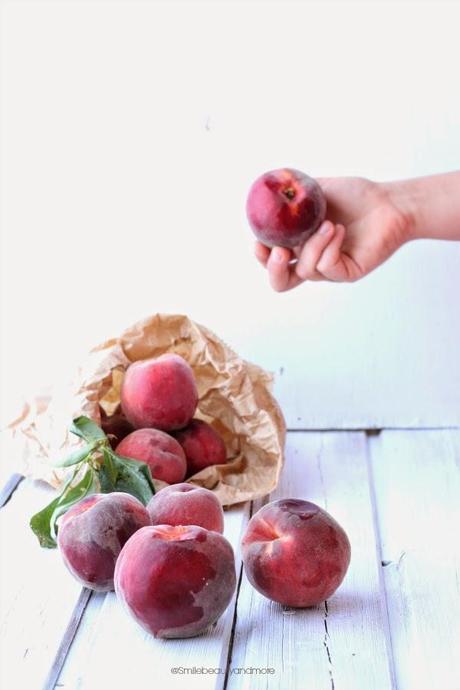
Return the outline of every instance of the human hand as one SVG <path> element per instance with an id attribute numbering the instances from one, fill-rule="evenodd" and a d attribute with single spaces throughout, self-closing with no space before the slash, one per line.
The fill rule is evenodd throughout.
<path id="1" fill-rule="evenodd" d="M 255 252 L 260 263 L 267 268 L 270 283 L 273 289 L 280 292 L 289 290 L 308 280 L 326 280 L 338 282 L 353 282 L 365 276 L 392 255 L 408 238 L 408 219 L 392 197 L 391 184 L 379 183 L 363 178 L 349 177 L 317 179 L 327 199 L 327 217 L 318 230 L 303 245 L 292 250 L 281 247 L 269 248 L 257 241 Z"/>

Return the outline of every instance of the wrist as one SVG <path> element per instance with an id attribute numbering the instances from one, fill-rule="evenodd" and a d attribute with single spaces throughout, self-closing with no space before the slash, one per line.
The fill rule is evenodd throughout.
<path id="1" fill-rule="evenodd" d="M 400 230 L 401 244 L 419 238 L 418 230 L 420 226 L 419 219 L 419 205 L 417 204 L 415 191 L 411 187 L 411 180 L 406 180 L 380 183 L 387 194 L 391 204 L 394 208 L 396 221 Z"/>

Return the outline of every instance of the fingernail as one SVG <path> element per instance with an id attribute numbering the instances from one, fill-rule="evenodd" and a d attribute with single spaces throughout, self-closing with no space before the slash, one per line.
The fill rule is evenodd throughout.
<path id="1" fill-rule="evenodd" d="M 325 235 L 329 234 L 333 231 L 334 227 L 334 226 L 330 221 L 326 221 L 324 222 L 323 222 L 318 231 L 319 236 L 320 235 Z"/>
<path id="2" fill-rule="evenodd" d="M 284 256 L 282 250 L 276 248 L 272 251 L 273 259 L 276 263 L 282 263 L 284 259 Z"/>

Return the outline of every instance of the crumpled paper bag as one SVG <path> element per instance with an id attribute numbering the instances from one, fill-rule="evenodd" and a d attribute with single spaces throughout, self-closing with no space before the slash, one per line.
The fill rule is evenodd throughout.
<path id="1" fill-rule="evenodd" d="M 22 440 L 22 463 L 24 472 L 59 487 L 66 471 L 54 469 L 50 463 L 64 456 L 79 443 L 68 431 L 71 419 L 82 414 L 100 422 L 100 404 L 109 416 L 114 413 L 120 402 L 120 390 L 125 370 L 131 362 L 173 352 L 185 358 L 193 369 L 199 393 L 199 401 L 196 416 L 212 424 L 224 439 L 227 450 L 228 464 L 205 468 L 188 479 L 191 483 L 213 490 L 223 505 L 229 505 L 268 494 L 275 488 L 282 468 L 286 427 L 280 408 L 271 393 L 272 376 L 259 367 L 241 359 L 212 332 L 183 315 L 157 314 L 127 329 L 120 337 L 109 340 L 93 349 L 79 371 L 73 384 L 66 390 L 54 393 L 49 400 L 40 399 L 26 405 L 20 417 L 11 424 L 10 428 L 16 441 L 16 450 Z M 155 480 L 156 489 L 166 484 Z"/>

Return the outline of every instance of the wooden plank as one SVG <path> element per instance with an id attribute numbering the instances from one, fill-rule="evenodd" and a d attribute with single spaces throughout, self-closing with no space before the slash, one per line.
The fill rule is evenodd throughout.
<path id="1" fill-rule="evenodd" d="M 217 623 L 206 635 L 186 640 L 157 640 L 146 633 L 129 617 L 119 604 L 114 593 L 93 597 L 90 601 L 56 687 L 67 690 L 125 690 L 129 687 L 138 690 L 149 690 L 153 687 L 173 689 L 202 690 L 214 688 L 217 680 L 225 675 L 229 644 L 232 633 L 236 596 L 232 601 L 227 610 Z M 238 574 L 241 568 L 238 547 L 242 530 L 247 521 L 249 513 L 249 505 L 227 509 L 225 516 L 225 535 L 236 549 Z M 220 673 L 198 671 L 203 667 L 207 669 L 221 669 Z M 121 659 L 123 663 L 114 663 L 114 659 Z"/>
<path id="2" fill-rule="evenodd" d="M 289 433 L 287 459 L 279 486 L 270 499 L 286 496 L 308 498 L 327 508 L 347 530 L 352 544 L 352 565 L 342 586 L 326 605 L 303 611 L 283 608 L 262 598 L 243 577 L 238 598 L 208 635 L 190 640 L 154 640 L 134 624 L 119 606 L 114 594 L 92 594 L 81 621 L 74 619 L 81 590 L 64 569 L 56 552 L 40 550 L 28 526 L 29 516 L 49 499 L 52 492 L 26 479 L 0 512 L 1 562 L 9 564 L 0 571 L 0 686 L 13 690 L 60 687 L 70 690 L 143 689 L 154 687 L 211 689 L 307 687 L 311 690 L 363 690 L 392 688 L 392 658 L 388 640 L 392 639 L 397 690 L 459 690 L 460 668 L 456 659 L 460 639 L 459 570 L 460 560 L 456 527 L 460 522 L 460 431 L 386 431 L 370 439 L 371 473 L 367 466 L 368 444 L 363 433 Z M 226 536 L 237 546 L 248 515 L 248 506 L 226 511 Z M 75 638 L 67 655 L 69 625 Z M 257 674 L 257 669 L 274 668 L 274 674 Z M 374 512 L 380 534 L 374 532 Z M 113 664 L 113 658 L 123 658 L 123 664 Z M 202 669 L 216 669 L 220 671 L 204 673 Z"/>
<path id="3" fill-rule="evenodd" d="M 352 560 L 346 579 L 335 595 L 324 605 L 304 610 L 284 608 L 267 600 L 254 590 L 243 575 L 237 610 L 237 619 L 227 689 L 232 690 L 248 687 L 278 689 L 305 687 L 309 690 L 341 689 L 354 690 L 388 690 L 392 687 L 391 654 L 388 647 L 386 616 L 377 560 L 377 549 L 368 476 L 366 435 L 361 433 L 297 433 L 289 435 L 286 463 L 279 486 L 269 499 L 289 496 L 312 500 L 327 509 L 346 529 L 352 545 Z M 251 668 L 261 669 L 274 668 L 274 674 L 251 672 Z"/>
<path id="4" fill-rule="evenodd" d="M 59 688 L 78 688 L 78 680 L 86 667 L 88 657 L 91 651 L 92 642 L 102 608 L 106 597 L 106 593 L 97 592 L 93 592 L 88 602 L 72 641 L 67 650 L 67 653 L 60 667 L 59 675 L 42 690 L 53 690 L 54 687 Z M 51 676 L 48 681 L 52 681 Z"/>
<path id="5" fill-rule="evenodd" d="M 375 483 L 377 512 L 382 546 L 382 558 L 398 690 L 458 690 L 460 686 L 460 600 L 459 596 L 460 544 L 458 533 L 460 522 L 460 431 L 438 431 L 385 431 L 371 440 L 372 469 Z"/>
<path id="6" fill-rule="evenodd" d="M 9 501 L 19 485 L 24 478 L 23 474 L 13 473 L 5 483 L 0 492 L 0 509 Z"/>
<path id="7" fill-rule="evenodd" d="M 43 690 L 53 690 L 59 677 L 77 631 L 79 627 L 85 610 L 93 594 L 92 590 L 85 587 L 81 589 L 80 595 L 67 626 L 50 670 L 43 686 Z"/>
<path id="8" fill-rule="evenodd" d="M 10 500 L 0 511 L 0 609 L 0 686 L 9 690 L 29 690 L 33 688 L 41 688 L 49 672 L 81 592 L 81 588 L 64 567 L 56 550 L 41 549 L 28 524 L 31 515 L 45 505 L 55 493 L 49 488 L 26 479 L 18 487 Z"/>

